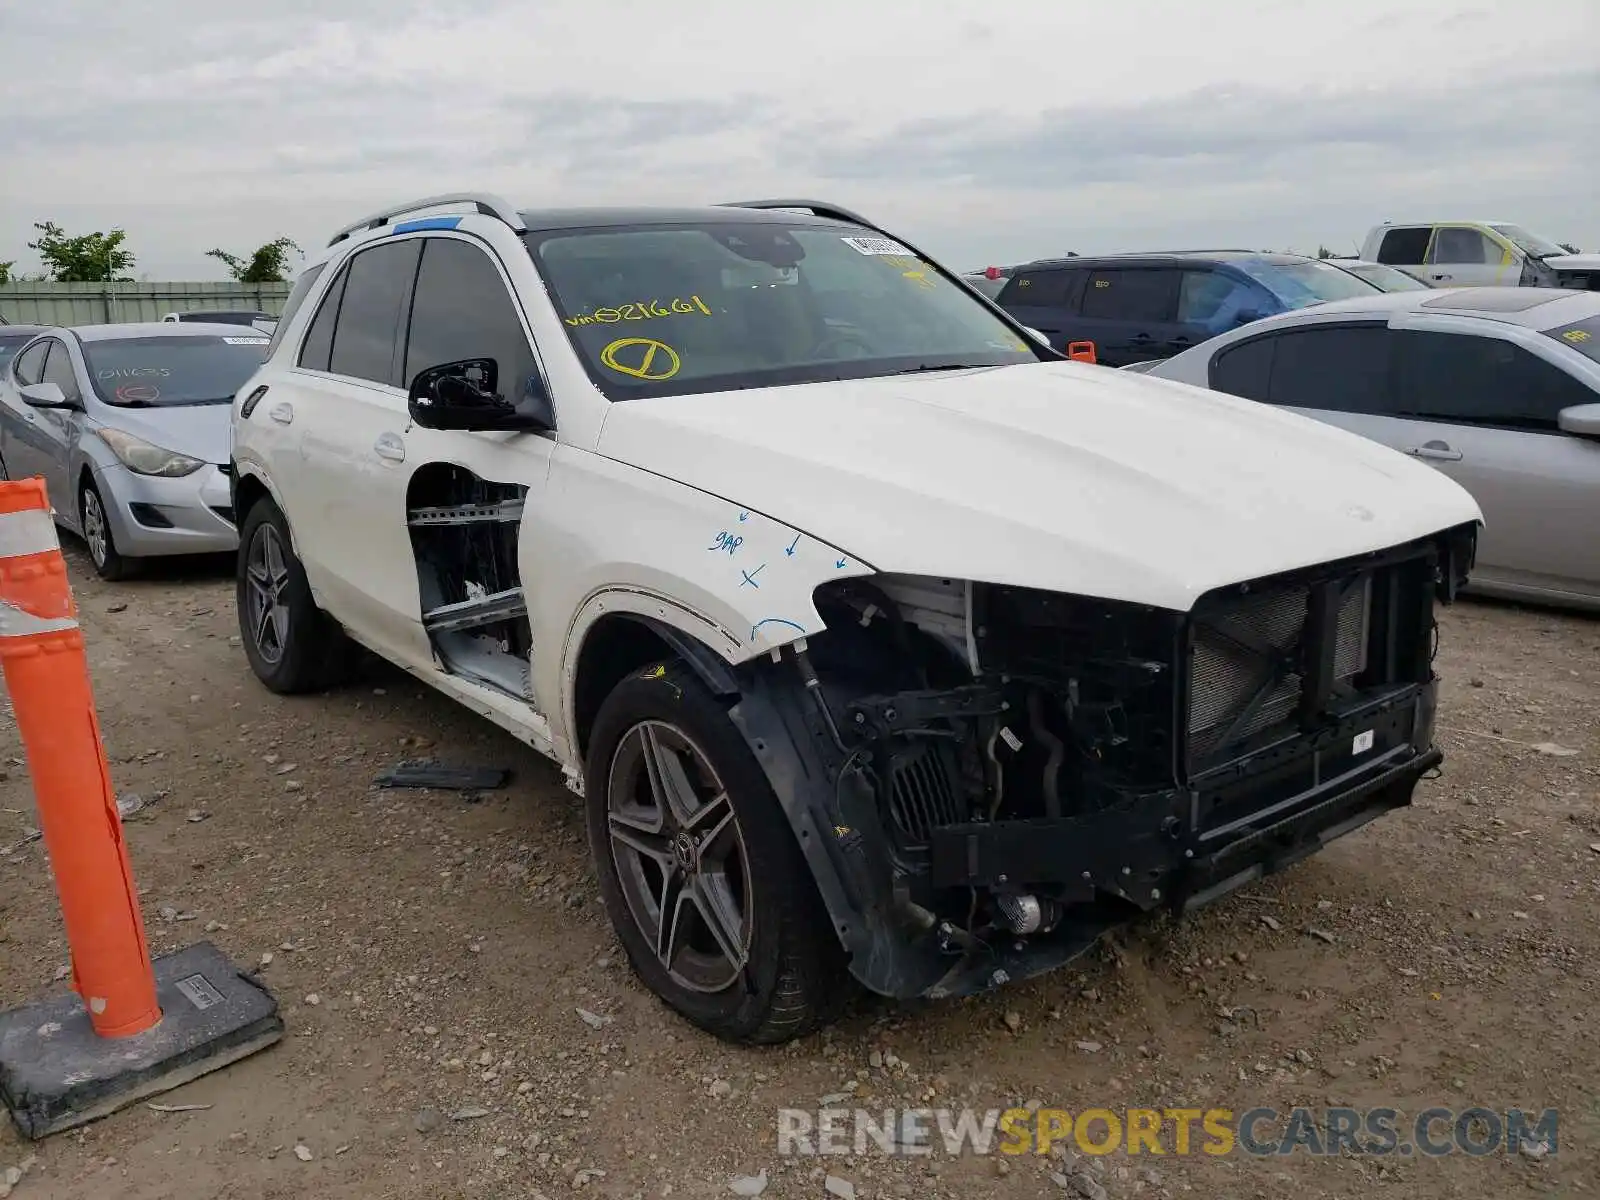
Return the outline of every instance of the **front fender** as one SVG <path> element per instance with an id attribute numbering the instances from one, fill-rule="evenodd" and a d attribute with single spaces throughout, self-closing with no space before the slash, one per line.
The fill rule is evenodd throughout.
<path id="1" fill-rule="evenodd" d="M 696 639 L 733 666 L 824 628 L 811 596 L 823 581 L 872 574 L 872 567 L 778 519 L 648 472 L 564 445 L 553 458 L 549 486 L 527 500 L 517 555 L 533 626 L 533 675 L 541 712 L 560 715 L 552 724 L 558 747 L 573 747 L 574 676 L 586 635 L 600 618 L 618 611 L 650 618 Z"/>

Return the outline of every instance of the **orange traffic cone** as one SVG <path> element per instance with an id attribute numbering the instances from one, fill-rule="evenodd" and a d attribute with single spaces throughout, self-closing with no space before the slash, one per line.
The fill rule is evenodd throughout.
<path id="1" fill-rule="evenodd" d="M 28 758 L 43 837 L 53 867 L 72 955 L 74 997 L 66 994 L 0 1013 L 0 1098 L 25 1137 L 39 1138 L 92 1121 L 147 1096 L 181 1085 L 281 1040 L 283 1025 L 271 994 L 204 941 L 151 961 L 93 702 L 83 642 L 43 480 L 0 481 L 0 665 Z"/>
<path id="2" fill-rule="evenodd" d="M 42 478 L 0 483 L 0 661 L 32 775 L 40 825 L 54 873 L 72 955 L 73 985 L 88 1010 L 96 1034 L 120 1038 L 150 1028 L 161 1016 L 137 897 L 95 711 L 82 636 Z"/>

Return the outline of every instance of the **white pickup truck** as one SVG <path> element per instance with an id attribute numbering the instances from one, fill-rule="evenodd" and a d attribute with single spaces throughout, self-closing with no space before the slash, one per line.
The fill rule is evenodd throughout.
<path id="1" fill-rule="evenodd" d="M 1385 222 L 1371 229 L 1366 238 L 1359 258 L 1396 267 L 1435 287 L 1484 286 L 1551 286 L 1600 291 L 1600 253 L 1571 253 L 1566 247 L 1505 221 L 1430 221 L 1410 223 Z"/>

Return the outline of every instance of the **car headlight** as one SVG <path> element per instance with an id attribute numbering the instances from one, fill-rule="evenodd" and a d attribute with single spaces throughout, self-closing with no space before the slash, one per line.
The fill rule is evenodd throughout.
<path id="1" fill-rule="evenodd" d="M 98 432 L 120 462 L 136 474 L 173 478 L 187 476 L 206 465 L 204 461 L 156 446 L 123 431 L 101 428 Z"/>

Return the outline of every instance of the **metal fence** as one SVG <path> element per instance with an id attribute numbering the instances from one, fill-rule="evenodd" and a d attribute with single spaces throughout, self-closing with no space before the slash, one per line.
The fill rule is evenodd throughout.
<path id="1" fill-rule="evenodd" d="M 159 320 L 169 312 L 255 309 L 277 317 L 291 288 L 289 283 L 185 282 L 88 283 L 18 282 L 0 285 L 0 317 L 13 324 L 76 325 Z"/>

